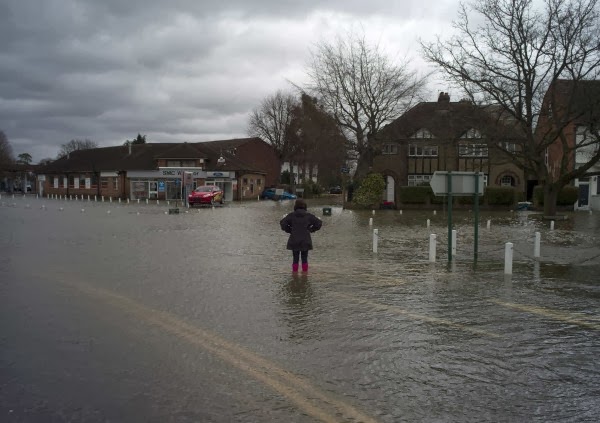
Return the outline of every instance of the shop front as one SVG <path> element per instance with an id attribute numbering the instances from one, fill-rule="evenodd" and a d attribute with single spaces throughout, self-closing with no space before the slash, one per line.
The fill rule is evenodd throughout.
<path id="1" fill-rule="evenodd" d="M 194 186 L 202 184 L 202 182 L 206 177 L 206 172 L 199 168 L 160 168 L 159 170 L 151 171 L 127 171 L 127 177 L 129 184 L 129 198 L 132 200 L 181 200 L 184 196 L 182 180 L 185 172 L 191 172 Z"/>
<path id="2" fill-rule="evenodd" d="M 229 202 L 235 200 L 234 193 L 237 192 L 237 180 L 235 177 L 235 172 L 229 171 L 207 171 L 206 176 L 205 185 L 215 185 L 222 189 L 224 194 L 224 201 Z"/>

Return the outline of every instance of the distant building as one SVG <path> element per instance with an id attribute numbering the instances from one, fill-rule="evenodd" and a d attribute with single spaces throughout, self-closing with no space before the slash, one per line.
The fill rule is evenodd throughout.
<path id="1" fill-rule="evenodd" d="M 377 136 L 377 143 L 380 153 L 374 159 L 373 170 L 383 174 L 386 181 L 386 189 L 383 200 L 399 204 L 399 186 L 428 185 L 435 171 L 470 171 L 483 173 L 484 186 L 505 186 L 512 187 L 519 192 L 524 192 L 525 187 L 524 172 L 514 164 L 506 153 L 496 146 L 501 145 L 509 151 L 520 147 L 516 134 L 507 121 L 502 119 L 497 108 L 478 106 L 466 100 L 451 103 L 449 94 L 441 92 L 437 102 L 421 102 L 380 130 Z"/>
<path id="2" fill-rule="evenodd" d="M 550 86 L 545 95 L 535 134 L 538 140 L 548 136 L 556 139 L 546 150 L 545 161 L 550 177 L 558 179 L 563 163 L 567 163 L 564 170 L 568 171 L 579 168 L 600 154 L 599 148 L 600 114 L 600 80 L 583 80 L 579 81 L 559 80 Z M 573 185 L 579 187 L 579 198 L 574 209 L 589 210 L 600 210 L 600 164 L 597 163 L 587 170 L 588 175 L 575 179 Z"/>
<path id="3" fill-rule="evenodd" d="M 225 201 L 256 199 L 264 188 L 275 183 L 279 176 L 280 162 L 273 148 L 259 138 L 245 138 L 195 143 L 151 143 L 99 148 L 75 151 L 53 162 L 38 168 L 37 180 L 43 195 L 61 195 L 65 196 L 119 198 L 123 199 L 176 200 L 182 197 L 182 180 L 184 172 L 192 173 L 193 187 L 206 184 L 220 186 L 224 191 Z"/>

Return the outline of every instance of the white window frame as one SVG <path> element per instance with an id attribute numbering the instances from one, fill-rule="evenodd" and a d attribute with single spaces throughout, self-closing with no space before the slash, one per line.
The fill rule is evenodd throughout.
<path id="1" fill-rule="evenodd" d="M 382 154 L 385 155 L 394 155 L 398 154 L 398 144 L 393 143 L 389 143 L 387 144 L 383 144 L 382 149 Z"/>
<path id="2" fill-rule="evenodd" d="M 489 153 L 487 144 L 483 143 L 467 143 L 463 142 L 458 145 L 459 151 L 459 157 L 488 157 Z"/>
<path id="3" fill-rule="evenodd" d="M 408 177 L 408 186 L 420 186 L 429 183 L 433 175 L 431 174 L 409 174 Z"/>
<path id="4" fill-rule="evenodd" d="M 409 144 L 409 157 L 438 157 L 439 150 L 437 145 L 427 145 L 413 144 Z"/>

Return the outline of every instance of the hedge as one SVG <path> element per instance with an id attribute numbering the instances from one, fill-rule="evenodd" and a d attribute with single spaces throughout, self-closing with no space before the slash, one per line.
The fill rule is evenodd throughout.
<path id="1" fill-rule="evenodd" d="M 432 190 L 430 186 L 424 186 L 404 186 L 399 188 L 400 194 L 400 199 L 401 203 L 408 204 L 426 204 L 430 200 L 434 198 Z"/>
<path id="2" fill-rule="evenodd" d="M 560 191 L 557 198 L 557 206 L 569 206 L 574 204 L 578 200 L 579 196 L 579 188 L 572 186 L 564 186 Z M 534 195 L 535 203 L 541 206 L 544 204 L 544 187 L 539 185 L 534 188 Z"/>
<path id="3" fill-rule="evenodd" d="M 516 192 L 514 188 L 510 187 L 486 187 L 484 194 L 485 200 L 488 205 L 512 205 L 516 203 Z"/>

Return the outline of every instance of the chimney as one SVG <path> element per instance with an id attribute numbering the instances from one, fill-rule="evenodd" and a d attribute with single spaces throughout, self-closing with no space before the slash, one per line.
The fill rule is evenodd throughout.
<path id="1" fill-rule="evenodd" d="M 448 93 L 446 92 L 440 92 L 438 98 L 438 102 L 450 102 L 450 97 Z"/>

